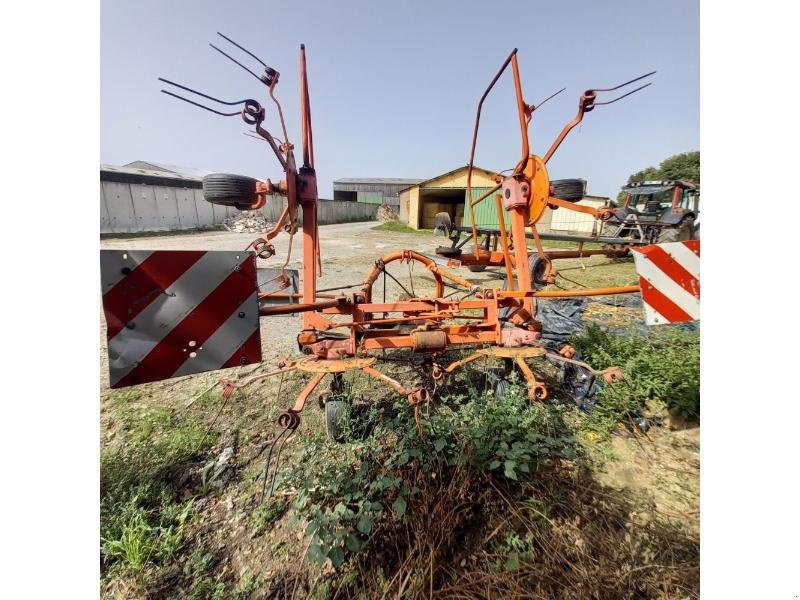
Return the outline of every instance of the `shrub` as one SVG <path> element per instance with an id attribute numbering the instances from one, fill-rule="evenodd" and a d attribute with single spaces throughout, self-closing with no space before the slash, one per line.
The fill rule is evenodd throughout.
<path id="1" fill-rule="evenodd" d="M 561 419 L 564 408 L 552 405 L 531 405 L 524 391 L 515 383 L 505 397 L 495 399 L 489 394 L 450 397 L 432 406 L 418 428 L 413 411 L 403 399 L 392 407 L 373 406 L 365 415 L 353 415 L 352 429 L 372 432 L 366 439 L 341 445 L 330 442 L 321 436 L 311 439 L 293 467 L 283 473 L 279 481 L 299 489 L 293 508 L 293 520 L 307 522 L 307 533 L 312 535 L 308 557 L 319 564 L 328 559 L 338 568 L 347 556 L 360 550 L 378 525 L 390 527 L 405 520 L 410 506 L 421 499 L 433 481 L 449 481 L 454 472 L 489 478 L 501 484 L 513 484 L 531 479 L 539 469 L 559 459 L 574 459 L 578 453 L 578 444 Z"/>
<path id="2" fill-rule="evenodd" d="M 587 362 L 597 369 L 601 369 L 616 365 L 621 367 L 626 378 L 621 382 L 603 387 L 596 409 L 598 416 L 616 420 L 640 410 L 646 400 L 655 399 L 663 401 L 670 410 L 677 412 L 686 418 L 698 418 L 700 412 L 699 331 L 667 326 L 652 330 L 648 336 L 632 333 L 623 337 L 609 333 L 594 324 L 590 324 L 584 334 L 573 339 L 573 343 L 583 354 Z"/>
<path id="3" fill-rule="evenodd" d="M 134 430 L 131 443 L 114 449 L 104 449 L 101 453 L 100 486 L 101 516 L 101 559 L 106 569 L 140 572 L 149 564 L 162 564 L 171 559 L 183 545 L 187 526 L 194 513 L 193 503 L 177 501 L 174 481 L 193 459 L 214 440 L 214 435 L 207 435 L 199 419 L 190 419 L 176 424 L 167 419 L 161 419 L 162 424 L 170 423 L 172 426 L 156 431 L 151 430 L 154 439 L 144 439 Z"/>

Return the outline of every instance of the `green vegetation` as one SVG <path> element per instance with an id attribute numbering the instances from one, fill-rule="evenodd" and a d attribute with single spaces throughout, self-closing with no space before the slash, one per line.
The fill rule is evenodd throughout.
<path id="1" fill-rule="evenodd" d="M 309 440 L 295 465 L 285 476 L 284 482 L 299 490 L 293 509 L 296 518 L 307 523 L 307 533 L 313 535 L 308 558 L 320 563 L 328 559 L 338 568 L 350 553 L 359 551 L 377 523 L 402 521 L 409 507 L 429 484 L 425 474 L 461 471 L 485 475 L 498 481 L 525 481 L 531 479 L 546 460 L 560 458 L 575 459 L 579 452 L 576 440 L 560 419 L 562 407 L 532 406 L 520 386 L 513 386 L 505 397 L 494 399 L 473 389 L 468 397 L 461 395 L 448 397 L 417 426 L 412 408 L 403 400 L 389 408 L 376 406 L 363 415 L 353 417 L 352 429 L 372 432 L 367 439 L 340 446 L 321 436 Z"/>
<path id="2" fill-rule="evenodd" d="M 399 221 L 387 221 L 371 228 L 375 231 L 385 231 L 397 233 L 426 234 L 431 234 L 433 230 L 419 229 L 420 230 L 414 229 Z"/>
<path id="3" fill-rule="evenodd" d="M 632 332 L 628 335 L 618 336 L 609 333 L 590 323 L 584 335 L 574 338 L 573 345 L 582 351 L 587 361 L 598 369 L 619 365 L 625 374 L 625 379 L 617 384 L 604 387 L 593 417 L 609 426 L 641 411 L 646 400 L 653 399 L 663 401 L 669 409 L 691 419 L 700 418 L 700 375 L 699 371 L 700 345 L 699 330 L 686 330 L 672 325 L 654 329 L 646 336 Z"/>
<path id="4" fill-rule="evenodd" d="M 342 444 L 329 440 L 312 405 L 307 408 L 300 433 L 285 447 L 279 467 L 273 462 L 276 486 L 261 500 L 266 452 L 260 453 L 271 432 L 259 435 L 259 424 L 235 437 L 237 467 L 226 471 L 213 460 L 256 401 L 241 395 L 225 413 L 217 394 L 205 394 L 188 410 L 146 400 L 141 388 L 113 393 L 106 404 L 118 433 L 101 452 L 101 567 L 105 584 L 138 585 L 135 596 L 200 598 L 301 597 L 319 598 L 538 597 L 681 597 L 696 594 L 699 586 L 699 544 L 697 533 L 659 511 L 647 491 L 622 490 L 601 485 L 596 478 L 618 426 L 653 398 L 691 419 L 699 414 L 699 332 L 677 327 L 661 327 L 646 335 L 633 332 L 619 337 L 591 325 L 573 342 L 596 369 L 618 364 L 625 372 L 625 381 L 602 388 L 592 414 L 583 414 L 559 388 L 551 370 L 542 372 L 553 393 L 547 403 L 531 404 L 521 380 L 513 374 L 506 394 L 496 398 L 484 367 L 467 367 L 440 389 L 436 401 L 416 412 L 404 399 L 358 387 L 367 381 L 355 379 L 337 397 L 351 405 Z M 213 420 L 226 436 L 223 445 L 206 427 Z M 264 423 L 272 423 L 277 405 L 267 404 Z M 618 278 L 631 266 L 608 265 Z"/>
<path id="5" fill-rule="evenodd" d="M 699 185 L 700 183 L 700 151 L 691 151 L 671 156 L 661 162 L 658 167 L 648 167 L 631 175 L 628 179 L 628 184 L 648 180 L 673 180 L 678 179 L 687 180 Z"/>
<path id="6" fill-rule="evenodd" d="M 297 461 L 281 475 L 279 488 L 298 490 L 292 509 L 293 523 L 303 523 L 310 538 L 307 557 L 314 564 L 329 562 L 338 570 L 328 584 L 346 597 L 428 597 L 432 589 L 445 596 L 458 591 L 462 597 L 556 597 L 565 589 L 574 589 L 578 597 L 620 597 L 619 582 L 643 597 L 697 586 L 699 552 L 696 539 L 659 516 L 640 529 L 631 520 L 638 510 L 653 510 L 641 499 L 602 488 L 591 477 L 591 461 L 580 441 L 582 431 L 595 426 L 569 403 L 530 404 L 524 387 L 513 381 L 503 398 L 478 389 L 475 371 L 470 373 L 463 391 L 447 395 L 428 409 L 417 425 L 413 410 L 404 401 L 353 412 L 350 435 L 344 444 L 334 444 L 321 435 L 307 440 Z"/>
<path id="7" fill-rule="evenodd" d="M 122 571 L 138 573 L 150 566 L 165 564 L 175 557 L 182 547 L 195 511 L 192 500 L 181 501 L 174 484 L 180 473 L 186 470 L 200 451 L 211 445 L 216 438 L 215 434 L 207 434 L 198 418 L 176 419 L 166 407 L 147 408 L 137 412 L 127 404 L 129 398 L 122 397 L 122 420 L 129 432 L 127 443 L 118 448 L 104 448 L 101 453 L 100 491 L 101 511 L 101 560 L 105 572 L 112 574 Z"/>

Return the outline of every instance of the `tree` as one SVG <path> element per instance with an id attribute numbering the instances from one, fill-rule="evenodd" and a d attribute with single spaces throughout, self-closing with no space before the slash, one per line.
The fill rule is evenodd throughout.
<path id="1" fill-rule="evenodd" d="M 654 167 L 648 167 L 629 176 L 628 180 L 628 184 L 647 180 L 672 180 L 677 179 L 688 180 L 698 185 L 700 184 L 700 151 L 692 151 L 674 155 L 667 158 L 661 162 L 658 168 Z"/>
<path id="2" fill-rule="evenodd" d="M 695 151 L 674 155 L 664 160 L 659 166 L 659 170 L 663 179 L 681 179 L 688 180 L 698 185 L 700 184 L 700 151 Z"/>
<path id="3" fill-rule="evenodd" d="M 628 180 L 626 185 L 647 180 L 673 180 L 678 179 L 691 181 L 697 185 L 700 184 L 700 151 L 691 151 L 671 156 L 662 161 L 658 167 L 648 167 L 629 176 Z M 618 202 L 624 201 L 624 193 L 620 192 L 618 196 Z"/>

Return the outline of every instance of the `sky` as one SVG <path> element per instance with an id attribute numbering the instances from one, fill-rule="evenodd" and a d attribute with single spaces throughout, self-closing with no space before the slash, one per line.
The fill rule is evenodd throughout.
<path id="1" fill-rule="evenodd" d="M 561 87 L 568 88 L 534 113 L 529 132 L 533 154 L 543 155 L 565 124 L 574 117 L 582 90 L 610 87 L 656 69 L 651 86 L 617 103 L 595 108 L 570 134 L 547 165 L 551 179 L 579 177 L 588 180 L 587 193 L 613 197 L 631 173 L 657 164 L 672 154 L 699 149 L 699 9 L 697 0 L 646 0 L 490 2 L 460 1 L 273 1 L 103 0 L 101 6 L 101 163 L 120 165 L 139 160 L 281 180 L 281 168 L 265 143 L 244 135 L 250 128 L 238 117 L 219 117 L 160 93 L 160 76 L 223 99 L 256 98 L 267 108 L 266 129 L 279 136 L 279 121 L 263 85 L 208 46 L 209 41 L 239 59 L 244 56 L 216 34 L 218 30 L 245 47 L 281 73 L 276 94 L 283 108 L 291 141 L 300 149 L 298 68 L 300 43 L 306 45 L 319 197 L 332 198 L 332 180 L 345 177 L 388 177 L 429 178 L 467 164 L 478 99 L 510 51 L 517 47 L 525 102 L 535 105 Z M 484 103 L 475 163 L 496 172 L 513 167 L 519 158 L 521 145 L 511 73 L 508 69 Z"/>

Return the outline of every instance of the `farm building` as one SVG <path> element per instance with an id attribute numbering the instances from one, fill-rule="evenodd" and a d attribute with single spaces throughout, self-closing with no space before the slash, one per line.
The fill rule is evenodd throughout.
<path id="1" fill-rule="evenodd" d="M 554 210 L 547 208 L 541 220 L 548 222 L 550 231 L 561 233 L 588 234 L 595 234 L 600 233 L 600 229 L 601 223 L 595 219 L 591 215 L 568 210 Z M 595 208 L 599 208 L 608 203 L 609 197 L 586 195 L 576 204 Z"/>
<path id="2" fill-rule="evenodd" d="M 455 225 L 471 226 L 470 214 L 466 208 L 467 182 L 467 165 L 429 179 L 415 183 L 400 191 L 399 219 L 415 229 L 431 229 L 435 227 L 435 214 L 446 211 Z M 591 216 L 564 210 L 554 211 L 548 208 L 539 221 L 537 225 L 541 231 L 549 231 L 590 233 L 596 222 Z M 479 227 L 494 228 L 500 226 L 495 203 L 491 197 L 474 207 L 476 223 Z M 474 166 L 472 178 L 472 198 L 479 198 L 496 185 L 494 172 Z M 607 198 L 595 196 L 586 196 L 579 204 L 597 207 L 606 202 Z M 510 223 L 507 211 L 504 218 L 506 224 Z"/>
<path id="3" fill-rule="evenodd" d="M 371 204 L 388 204 L 397 209 L 399 202 L 398 194 L 403 189 L 423 181 L 422 179 L 387 178 L 344 178 L 333 181 L 333 200 L 361 202 Z"/>
<path id="4" fill-rule="evenodd" d="M 440 212 L 448 212 L 454 223 L 461 224 L 464 212 L 467 178 L 467 167 L 463 166 L 435 177 L 406 186 L 399 194 L 400 203 L 399 212 L 400 219 L 414 229 L 432 229 L 435 225 L 435 215 Z M 478 197 L 496 185 L 492 172 L 478 167 L 473 167 L 472 186 L 473 197 Z M 476 208 L 480 208 L 489 203 L 484 202 Z M 494 205 L 490 205 L 494 214 Z"/>
<path id="5" fill-rule="evenodd" d="M 209 171 L 142 161 L 136 161 L 124 166 L 100 165 L 100 234 L 189 230 L 213 228 L 220 228 L 226 220 L 237 216 L 241 212 L 233 207 L 210 203 L 203 198 L 202 177 Z M 372 205 L 333 201 L 320 198 L 317 207 L 319 225 L 358 221 L 374 220 L 377 207 Z M 269 224 L 276 222 L 286 204 L 286 198 L 271 196 L 260 211 Z"/>

